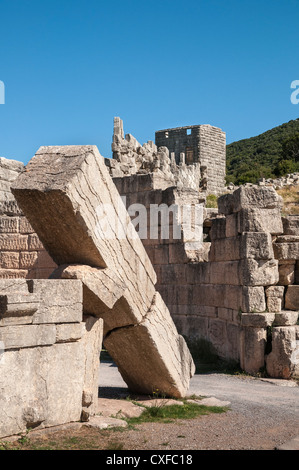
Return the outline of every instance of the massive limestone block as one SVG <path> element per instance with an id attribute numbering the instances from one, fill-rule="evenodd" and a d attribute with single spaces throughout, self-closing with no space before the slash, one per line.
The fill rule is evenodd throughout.
<path id="1" fill-rule="evenodd" d="M 112 330 L 105 339 L 105 345 L 107 349 L 113 351 L 114 357 L 119 366 L 122 377 L 131 389 L 138 393 L 162 393 L 166 389 L 169 395 L 176 396 L 183 396 L 188 386 L 191 372 L 190 367 L 186 367 L 186 363 L 190 363 L 189 358 L 189 351 L 182 336 L 178 335 L 170 314 L 160 294 L 156 292 L 152 306 L 146 317 L 138 324 L 122 329 Z M 151 347 L 141 348 L 141 344 L 148 345 L 150 340 Z"/>
<path id="2" fill-rule="evenodd" d="M 100 318 L 88 316 L 83 318 L 82 305 L 82 283 L 78 280 L 33 280 L 27 281 L 22 279 L 4 280 L 0 279 L 0 286 L 0 410 L 0 438 L 25 431 L 30 428 L 47 427 L 80 420 L 81 414 L 92 415 L 97 413 L 99 356 L 101 351 L 103 322 Z"/>
<path id="3" fill-rule="evenodd" d="M 123 376 L 132 390 L 148 392 L 154 386 L 166 395 L 181 396 L 185 394 L 194 371 L 194 364 L 183 339 L 178 334 L 165 306 L 153 309 L 157 295 L 155 290 L 156 274 L 107 169 L 103 159 L 95 146 L 68 146 L 64 147 L 41 147 L 14 184 L 12 190 L 18 203 L 53 260 L 60 266 L 63 277 L 83 280 L 83 312 L 104 318 L 107 348 L 118 365 Z M 148 376 L 148 357 L 156 358 L 151 364 L 151 372 Z M 162 333 L 164 320 L 168 327 L 169 337 Z M 126 347 L 118 346 L 129 343 Z"/>

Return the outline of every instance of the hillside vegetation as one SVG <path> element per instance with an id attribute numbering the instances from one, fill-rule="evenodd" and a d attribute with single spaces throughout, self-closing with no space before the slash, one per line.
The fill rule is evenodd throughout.
<path id="1" fill-rule="evenodd" d="M 299 172 L 299 118 L 283 124 L 257 136 L 231 143 L 227 147 L 227 174 L 226 179 L 227 183 L 242 184 L 249 182 L 254 183 L 260 178 L 276 178 L 290 173 Z"/>

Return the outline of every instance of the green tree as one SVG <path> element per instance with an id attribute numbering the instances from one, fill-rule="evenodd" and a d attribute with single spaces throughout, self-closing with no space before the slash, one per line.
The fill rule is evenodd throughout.
<path id="1" fill-rule="evenodd" d="M 285 160 L 290 160 L 292 161 L 299 162 L 299 133 L 296 134 L 286 139 L 282 144 L 282 158 Z"/>

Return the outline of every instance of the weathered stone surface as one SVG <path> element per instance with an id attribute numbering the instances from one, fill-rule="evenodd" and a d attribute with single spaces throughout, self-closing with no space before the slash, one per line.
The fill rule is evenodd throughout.
<path id="1" fill-rule="evenodd" d="M 214 261 L 226 261 L 241 260 L 241 244 L 240 237 L 236 238 L 235 236 L 231 238 L 221 238 L 215 239 L 211 245 L 210 253 L 209 257 L 209 261 L 213 262 Z"/>
<path id="2" fill-rule="evenodd" d="M 281 285 L 278 285 L 274 286 L 270 286 L 265 289 L 265 293 L 267 297 L 276 297 L 282 299 L 284 295 L 285 287 Z"/>
<path id="3" fill-rule="evenodd" d="M 269 260 L 274 258 L 272 243 L 272 238 L 270 233 L 266 232 L 255 233 L 245 232 L 240 238 L 241 246 L 240 252 L 242 260 L 244 257 L 245 259 L 250 258 L 257 260 Z"/>
<path id="4" fill-rule="evenodd" d="M 17 233 L 19 230 L 19 217 L 13 217 L 5 216 L 1 216 L 0 219 L 0 233 Z"/>
<path id="5" fill-rule="evenodd" d="M 294 284 L 295 280 L 295 262 L 291 262 L 289 263 L 283 264 L 279 264 L 279 284 L 286 286 L 292 284 Z"/>
<path id="6" fill-rule="evenodd" d="M 299 310 L 299 285 L 291 285 L 287 287 L 285 298 L 285 308 L 289 310 Z"/>
<path id="7" fill-rule="evenodd" d="M 5 350 L 20 348 L 25 348 L 35 346 L 47 345 L 51 345 L 55 343 L 56 339 L 56 329 L 55 325 L 20 325 L 16 326 L 5 326 L 0 328 L 0 341 L 2 341 L 4 345 Z"/>
<path id="8" fill-rule="evenodd" d="M 83 325 L 84 329 L 83 337 L 80 341 L 83 351 L 85 359 L 84 377 L 82 399 L 82 408 L 89 417 L 95 415 L 98 411 L 98 385 L 99 379 L 100 353 L 102 348 L 103 334 L 103 321 L 102 319 L 89 316 L 85 316 Z"/>
<path id="9" fill-rule="evenodd" d="M 56 340 L 56 328 L 64 325 L 37 325 L 21 326 L 18 335 L 18 344 L 12 344 L 13 335 L 11 327 L 5 328 L 0 328 L 0 334 L 10 328 L 10 346 L 20 346 L 20 341 L 24 346 L 26 341 L 26 347 L 21 349 L 14 349 L 10 350 L 6 348 L 1 360 L 0 388 L 2 392 L 0 396 L 0 437 L 25 432 L 27 428 L 48 427 L 80 420 L 82 409 L 82 398 L 83 392 L 90 391 L 90 399 L 87 408 L 89 415 L 93 415 L 97 409 L 99 355 L 101 348 L 101 342 L 102 320 L 93 318 L 84 322 L 83 335 L 79 340 L 66 343 L 57 343 L 50 346 L 37 346 L 37 343 L 47 344 L 45 333 L 51 332 L 52 340 Z M 68 329 L 74 325 L 66 325 Z M 33 342 L 35 347 L 30 347 L 29 341 L 33 346 Z M 15 332 L 17 327 L 13 327 Z"/>
<path id="10" fill-rule="evenodd" d="M 238 286 L 242 284 L 242 278 L 241 280 L 242 273 L 240 269 L 240 261 L 227 261 L 223 262 L 210 262 L 210 272 L 209 281 L 211 284 L 220 285 L 226 284 Z"/>
<path id="11" fill-rule="evenodd" d="M 267 310 L 270 312 L 279 312 L 281 311 L 283 306 L 283 302 L 282 299 L 275 297 L 268 297 L 267 300 Z"/>
<path id="12" fill-rule="evenodd" d="M 62 265 L 57 271 L 53 273 L 53 277 L 57 275 L 65 279 L 80 279 L 83 283 L 83 295 L 84 313 L 103 318 L 105 325 L 105 331 L 107 332 L 112 329 L 134 324 L 139 323 L 142 319 L 141 312 L 137 305 L 131 303 L 126 286 L 113 271 L 109 269 L 93 268 L 89 266 L 71 265 L 72 266 Z M 155 290 L 151 283 L 149 286 L 154 296 Z"/>
<path id="13" fill-rule="evenodd" d="M 245 327 L 260 328 L 265 328 L 269 326 L 271 326 L 274 321 L 275 317 L 275 313 L 270 312 L 266 312 L 264 313 L 242 313 L 241 316 L 241 325 Z"/>
<path id="14" fill-rule="evenodd" d="M 56 327 L 56 343 L 62 343 L 76 341 L 80 339 L 82 337 L 84 329 L 84 323 L 71 323 L 67 324 L 57 324 Z"/>
<path id="15" fill-rule="evenodd" d="M 220 213 L 227 215 L 238 212 L 242 209 L 253 208 L 262 208 L 271 209 L 280 207 L 280 198 L 273 187 L 261 187 L 252 185 L 248 186 L 242 186 L 231 194 L 228 194 L 218 197 L 218 209 Z"/>
<path id="16" fill-rule="evenodd" d="M 294 260 L 299 259 L 299 241 L 290 241 L 287 239 L 283 241 L 281 236 L 279 237 L 273 245 L 275 256 L 276 259 L 281 260 Z M 295 238 L 299 240 L 299 236 Z M 288 237 L 283 237 L 286 238 Z"/>
<path id="17" fill-rule="evenodd" d="M 12 269 L 0 269 L 0 279 L 16 279 L 21 278 L 26 279 L 28 275 L 28 270 Z"/>
<path id="18" fill-rule="evenodd" d="M 241 333 L 240 360 L 240 364 L 243 370 L 251 374 L 257 373 L 264 366 L 265 362 L 265 349 L 267 337 L 266 328 L 244 327 Z"/>
<path id="19" fill-rule="evenodd" d="M 10 293 L 6 295 L 0 295 L 0 326 L 4 326 L 6 324 L 13 324 L 32 323 L 32 318 L 34 314 L 37 310 L 39 306 L 40 302 L 40 297 L 37 295 L 28 293 Z"/>
<path id="20" fill-rule="evenodd" d="M 274 327 L 272 331 L 272 351 L 266 358 L 266 366 L 268 374 L 272 377 L 287 379 L 291 378 L 293 376 L 298 376 L 299 372 L 299 326 L 281 326 L 279 327 Z"/>
<path id="21" fill-rule="evenodd" d="M 28 237 L 29 236 L 16 233 L 17 234 L 9 234 L 5 233 L 7 234 L 0 234 L 0 250 L 7 251 L 17 251 L 24 250 L 24 251 L 28 250 Z"/>
<path id="22" fill-rule="evenodd" d="M 278 264 L 278 260 L 262 260 L 248 259 L 242 261 L 241 270 L 241 284 L 251 286 L 267 286 L 275 284 L 279 282 Z"/>
<path id="23" fill-rule="evenodd" d="M 299 235 L 299 216 L 297 215 L 288 215 L 287 217 L 283 217 L 282 219 L 284 231 L 285 236 L 286 235 Z"/>
<path id="24" fill-rule="evenodd" d="M 117 303 L 100 277 L 106 268 L 114 288 L 116 283 L 121 289 L 115 293 L 120 296 L 118 300 L 124 298 L 133 321 L 129 327 L 126 320 L 122 324 L 121 311 L 118 319 L 119 323 L 107 335 L 105 342 L 110 353 L 118 364 L 130 387 L 139 391 L 149 390 L 153 385 L 164 393 L 178 396 L 185 393 L 191 376 L 194 371 L 193 362 L 183 338 L 179 336 L 163 301 L 159 301 L 158 307 L 152 305 L 153 299 L 157 299 L 155 292 L 156 275 L 143 246 L 130 220 L 129 216 L 111 179 L 103 159 L 95 146 L 72 146 L 68 147 L 41 147 L 26 169 L 14 184 L 12 190 L 20 206 L 45 247 L 57 265 L 74 264 L 86 265 L 98 270 L 95 276 L 96 282 L 83 282 L 88 291 L 88 295 L 83 296 L 83 307 L 85 313 L 95 313 L 89 311 L 92 297 L 97 297 L 107 309 Z M 165 345 L 165 337 L 162 341 L 158 333 L 158 327 L 164 320 L 170 329 L 169 344 Z M 144 372 L 148 366 L 144 359 L 155 355 L 157 369 L 147 376 Z M 120 348 L 121 340 L 131 343 Z M 139 342 L 139 334 L 142 334 L 143 342 Z M 123 293 L 122 283 L 126 287 Z M 129 338 L 131 331 L 135 333 Z M 155 314 L 151 314 L 154 307 Z"/>
<path id="25" fill-rule="evenodd" d="M 274 257 L 271 234 L 266 232 L 252 233 L 248 231 L 237 237 L 215 239 L 211 246 L 209 261 L 229 261 L 252 258 L 258 260 L 270 260 Z"/>
<path id="26" fill-rule="evenodd" d="M 238 233 L 249 232 L 268 232 L 274 235 L 278 235 L 283 233 L 283 227 L 281 217 L 281 210 L 278 208 L 271 209 L 255 208 L 246 208 L 235 214 L 237 218 Z"/>
<path id="27" fill-rule="evenodd" d="M 42 299 L 38 309 L 34 315 L 33 320 L 33 324 L 60 323 L 67 323 L 82 322 L 82 284 L 80 280 L 56 280 L 32 280 L 28 281 L 31 291 Z"/>
<path id="28" fill-rule="evenodd" d="M 214 240 L 221 239 L 225 239 L 227 235 L 226 234 L 226 218 L 222 217 L 218 217 L 211 220 L 211 228 L 209 234 L 212 241 Z"/>
<path id="29" fill-rule="evenodd" d="M 149 408 L 154 407 L 160 407 L 176 405 L 181 406 L 184 404 L 182 401 L 173 399 L 161 398 L 157 398 L 149 397 L 141 399 L 138 396 L 138 401 L 137 399 L 138 405 Z"/>
<path id="30" fill-rule="evenodd" d="M 299 313 L 295 311 L 283 311 L 275 314 L 275 317 L 274 326 L 289 326 L 296 325 L 298 318 Z"/>
<path id="31" fill-rule="evenodd" d="M 188 402 L 192 402 L 197 404 L 211 407 L 227 407 L 231 405 L 231 402 L 217 399 L 218 398 L 212 397 L 208 397 L 200 400 L 188 400 Z"/>
<path id="32" fill-rule="evenodd" d="M 242 311 L 250 313 L 251 312 L 265 312 L 266 308 L 265 295 L 263 286 L 243 286 L 243 298 Z"/>

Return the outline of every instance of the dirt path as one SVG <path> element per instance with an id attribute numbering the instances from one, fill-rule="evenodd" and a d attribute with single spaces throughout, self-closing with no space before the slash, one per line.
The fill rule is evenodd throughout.
<path id="1" fill-rule="evenodd" d="M 222 400 L 227 400 L 231 402 L 230 410 L 224 414 L 203 416 L 193 420 L 184 420 L 169 424 L 149 423 L 138 425 L 136 430 L 128 430 L 124 432 L 114 432 L 113 439 L 123 445 L 123 449 L 130 450 L 218 450 L 241 450 L 246 449 L 251 450 L 274 449 L 299 435 L 299 387 L 293 382 L 276 380 L 256 379 L 240 375 L 236 376 L 221 374 L 196 375 L 192 378 L 189 393 L 204 396 L 213 396 Z M 109 363 L 100 365 L 100 396 L 113 396 L 124 397 L 128 392 L 116 367 Z"/>

